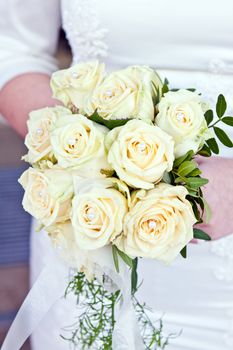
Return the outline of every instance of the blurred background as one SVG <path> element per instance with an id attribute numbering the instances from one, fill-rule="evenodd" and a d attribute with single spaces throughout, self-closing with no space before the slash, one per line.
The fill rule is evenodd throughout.
<path id="1" fill-rule="evenodd" d="M 17 181 L 21 174 L 27 166 L 25 162 L 21 161 L 21 157 L 27 152 L 22 139 L 5 123 L 3 118 L 0 115 L 0 347 L 4 339 L 8 329 L 28 292 L 29 288 L 29 266 L 30 226 L 30 216 L 23 210 L 21 202 L 22 202 L 23 192 Z M 63 32 L 61 30 L 57 54 L 59 68 L 65 68 L 69 66 L 71 62 L 71 53 Z M 21 349 L 26 350 L 30 350 L 29 342 Z"/>

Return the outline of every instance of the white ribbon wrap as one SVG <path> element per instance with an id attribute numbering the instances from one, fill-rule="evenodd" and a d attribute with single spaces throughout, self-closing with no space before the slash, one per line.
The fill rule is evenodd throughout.
<path id="1" fill-rule="evenodd" d="M 54 304 L 57 303 L 56 307 L 60 307 L 58 302 L 64 295 L 65 290 L 68 284 L 68 268 L 55 256 L 49 259 L 49 264 L 44 269 L 39 276 L 22 305 L 13 322 L 2 346 L 0 350 L 20 350 L 23 345 L 28 338 L 37 327 Z M 115 271 L 111 250 L 108 246 L 104 248 L 90 253 L 90 258 L 95 266 L 95 272 L 99 275 L 104 274 L 110 277 L 113 283 L 115 290 L 120 289 L 122 294 L 122 300 L 119 304 L 116 311 L 116 322 L 113 334 L 113 350 L 143 350 L 144 348 L 138 327 L 131 299 L 131 285 L 130 272 L 124 263 L 120 263 L 120 274 Z"/>
<path id="2" fill-rule="evenodd" d="M 51 264 L 44 268 L 24 301 L 13 322 L 2 346 L 0 350 L 19 350 L 41 321 L 53 305 L 63 295 L 68 282 L 67 277 L 67 268 L 58 261 L 54 261 L 54 264 Z"/>

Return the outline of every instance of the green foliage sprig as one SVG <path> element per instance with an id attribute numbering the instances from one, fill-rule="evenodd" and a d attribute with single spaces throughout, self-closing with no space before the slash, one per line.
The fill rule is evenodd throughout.
<path id="1" fill-rule="evenodd" d="M 68 285 L 65 295 L 69 293 L 74 293 L 77 297 L 77 303 L 82 311 L 77 320 L 74 324 L 64 329 L 64 332 L 70 334 L 67 336 L 63 334 L 61 337 L 72 345 L 75 350 L 77 347 L 83 350 L 112 350 L 112 335 L 115 323 L 115 307 L 117 302 L 120 302 L 120 292 L 119 290 L 113 293 L 107 291 L 100 282 L 95 279 L 88 281 L 83 273 L 77 273 Z M 145 346 L 145 350 L 153 350 L 164 349 L 172 335 L 165 337 L 163 334 L 163 325 L 162 320 L 152 322 L 149 316 L 149 308 L 144 304 L 140 304 L 133 292 L 132 296 L 132 300 L 138 320 L 143 342 Z"/>
<path id="2" fill-rule="evenodd" d="M 214 137 L 206 141 L 202 149 L 198 152 L 200 155 L 208 157 L 212 155 L 212 153 L 219 154 L 219 146 L 217 140 L 227 147 L 231 148 L 233 147 L 233 143 L 225 131 L 218 126 L 220 122 L 221 123 L 233 127 L 233 116 L 224 116 L 227 109 L 227 103 L 224 96 L 220 94 L 217 99 L 216 106 L 216 110 L 217 120 L 213 122 L 214 118 L 214 111 L 210 109 L 206 111 L 205 116 L 206 121 L 209 129 L 213 129 L 216 138 Z"/>
<path id="3" fill-rule="evenodd" d="M 149 315 L 152 311 L 145 303 L 141 304 L 134 295 L 133 298 L 133 303 L 137 317 L 138 322 L 144 346 L 145 346 L 145 350 L 163 350 L 169 343 L 170 339 L 179 336 L 179 334 L 170 334 L 164 337 L 163 327 L 163 323 L 162 319 L 152 322 Z"/>
<path id="4" fill-rule="evenodd" d="M 193 151 L 188 151 L 186 154 L 176 159 L 174 163 L 172 171 L 166 175 L 163 179 L 164 182 L 170 183 L 174 185 L 180 185 L 184 186 L 188 190 L 188 194 L 187 198 L 191 204 L 195 216 L 198 224 L 204 222 L 204 213 L 205 215 L 205 221 L 209 222 L 211 214 L 208 204 L 204 198 L 202 190 L 202 187 L 208 183 L 208 179 L 201 177 L 201 171 L 199 168 L 198 164 L 195 160 L 195 155 Z M 193 232 L 196 239 L 209 240 L 211 239 L 207 233 L 200 229 L 194 228 Z M 184 247 L 181 252 L 181 254 L 185 259 L 187 256 L 187 247 Z"/>
<path id="5" fill-rule="evenodd" d="M 81 312 L 76 322 L 71 326 L 66 328 L 64 331 L 70 334 L 69 336 L 61 335 L 63 339 L 68 341 L 72 344 L 74 349 L 77 347 L 83 350 L 87 350 L 91 349 L 95 350 L 108 350 L 112 349 L 112 335 L 115 323 L 115 319 L 114 315 L 115 305 L 120 295 L 120 291 L 116 291 L 115 293 L 110 293 L 95 279 L 88 281 L 83 273 L 77 273 L 69 284 L 65 294 L 72 292 L 77 296 L 77 302 Z"/>
<path id="6" fill-rule="evenodd" d="M 186 198 L 192 203 L 194 213 L 198 223 L 202 223 L 203 219 L 204 211 L 208 212 L 208 218 L 209 216 L 209 208 L 207 203 L 204 199 L 203 194 L 201 187 L 208 183 L 208 179 L 201 177 L 201 172 L 199 168 L 197 163 L 194 158 L 194 152 L 189 150 L 185 155 L 180 157 L 175 160 L 173 168 L 170 174 L 169 181 L 174 185 L 181 185 L 187 188 L 189 194 Z M 164 178 L 165 182 L 168 181 Z"/>
<path id="7" fill-rule="evenodd" d="M 92 116 L 88 116 L 88 120 L 89 119 L 97 123 L 105 126 L 109 129 L 111 130 L 115 128 L 116 127 L 122 126 L 126 124 L 127 122 L 131 120 L 131 118 L 123 119 L 105 119 L 100 116 L 96 110 Z"/>

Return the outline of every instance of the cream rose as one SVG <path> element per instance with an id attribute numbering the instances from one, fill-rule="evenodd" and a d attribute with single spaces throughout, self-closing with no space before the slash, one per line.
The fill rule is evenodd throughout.
<path id="1" fill-rule="evenodd" d="M 178 157 L 183 155 L 190 150 L 192 150 L 196 153 L 203 145 L 205 140 L 210 138 L 211 134 L 208 128 L 204 115 L 204 106 L 200 97 L 197 93 L 186 90 L 180 90 L 176 92 L 167 92 L 158 105 L 159 112 L 155 120 L 156 125 L 157 125 L 173 137 L 175 142 L 175 156 Z"/>
<path id="2" fill-rule="evenodd" d="M 123 194 L 114 188 L 114 183 L 109 179 L 91 181 L 87 180 L 80 181 L 79 178 L 77 182 L 78 186 L 75 191 L 75 195 L 72 202 L 72 224 L 74 228 L 77 245 L 83 249 L 91 250 L 103 247 L 113 241 L 116 237 L 122 233 L 124 217 L 128 209 L 127 199 Z"/>
<path id="3" fill-rule="evenodd" d="M 74 231 L 73 227 L 70 221 L 67 221 L 63 223 L 58 223 L 54 225 L 47 227 L 46 230 L 48 233 L 53 245 L 62 259 L 69 265 L 67 266 L 77 269 L 81 272 L 84 272 L 88 280 L 92 280 L 94 276 L 95 271 L 95 267 L 93 262 L 90 258 L 88 252 L 84 250 L 79 248 L 76 243 Z"/>
<path id="4" fill-rule="evenodd" d="M 53 93 L 53 97 L 56 98 L 64 103 L 64 105 L 70 108 L 73 106 L 77 107 L 79 113 L 91 115 L 94 111 L 92 104 L 92 95 L 94 90 L 102 81 L 104 77 L 104 64 L 99 64 L 97 60 L 93 62 L 90 62 L 77 64 L 68 69 L 58 71 L 53 74 L 51 80 L 51 86 Z"/>
<path id="5" fill-rule="evenodd" d="M 50 107 L 40 109 L 34 111 L 29 114 L 29 119 L 27 123 L 28 129 L 28 133 L 25 139 L 25 144 L 28 149 L 28 154 L 23 158 L 27 161 L 31 163 L 35 163 L 43 159 L 49 159 L 53 156 L 51 147 L 50 138 L 50 131 L 53 125 L 58 119 L 59 117 L 68 115 L 72 114 L 70 110 L 64 107 L 60 106 Z"/>
<path id="6" fill-rule="evenodd" d="M 173 165 L 174 155 L 174 143 L 171 137 L 157 126 L 151 125 L 139 120 L 131 120 L 123 126 L 115 128 L 109 132 L 109 133 L 106 137 L 105 143 L 108 150 L 108 162 L 113 167 L 120 179 L 124 181 L 130 186 L 134 188 L 140 188 L 149 189 L 154 187 L 154 184 L 160 181 L 165 171 L 171 171 Z"/>
<path id="7" fill-rule="evenodd" d="M 82 167 L 86 164 L 94 161 L 97 168 L 103 167 L 104 168 L 108 168 L 104 143 L 104 139 L 108 129 L 105 127 L 93 122 L 82 115 L 71 115 L 71 116 L 60 118 L 55 125 L 54 129 L 51 133 L 51 139 L 52 149 L 58 162 L 58 166 L 62 168 L 78 168 Z"/>
<path id="8" fill-rule="evenodd" d="M 183 186 L 174 186 L 161 183 L 153 189 L 148 191 L 140 190 L 135 192 L 132 196 L 132 204 L 130 210 L 125 218 L 123 235 L 117 239 L 115 243 L 119 249 L 123 251 L 130 256 L 135 257 L 143 257 L 156 259 L 164 262 L 169 263 L 175 259 L 182 249 L 193 237 L 193 226 L 196 221 L 191 205 L 185 198 L 188 192 Z"/>
<path id="9" fill-rule="evenodd" d="M 98 114 L 105 119 L 121 119 L 136 118 L 146 120 L 154 120 L 154 100 L 161 89 L 162 83 L 155 71 L 147 67 L 132 66 L 122 70 L 114 72 L 108 75 L 100 85 L 95 90 L 93 96 L 93 105 Z"/>
<path id="10" fill-rule="evenodd" d="M 57 170 L 50 170 L 40 171 L 29 167 L 22 175 L 19 180 L 20 185 L 21 184 L 25 191 L 23 199 L 23 205 L 24 209 L 37 219 L 45 226 L 51 225 L 57 222 L 63 222 L 69 218 L 71 206 L 71 199 L 73 195 L 73 183 L 71 175 L 67 171 Z"/>

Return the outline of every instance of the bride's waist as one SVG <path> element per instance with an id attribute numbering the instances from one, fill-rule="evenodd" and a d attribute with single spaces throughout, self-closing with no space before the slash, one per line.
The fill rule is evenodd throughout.
<path id="1" fill-rule="evenodd" d="M 229 94 L 229 89 L 231 94 L 233 94 L 233 66 L 232 70 L 226 71 L 218 69 L 214 70 L 206 71 L 186 69 L 183 70 L 181 69 L 161 68 L 157 69 L 158 72 L 162 78 L 167 78 L 170 84 L 169 84 L 171 88 L 194 88 L 200 91 L 201 93 L 211 95 L 212 98 L 221 93 Z"/>

